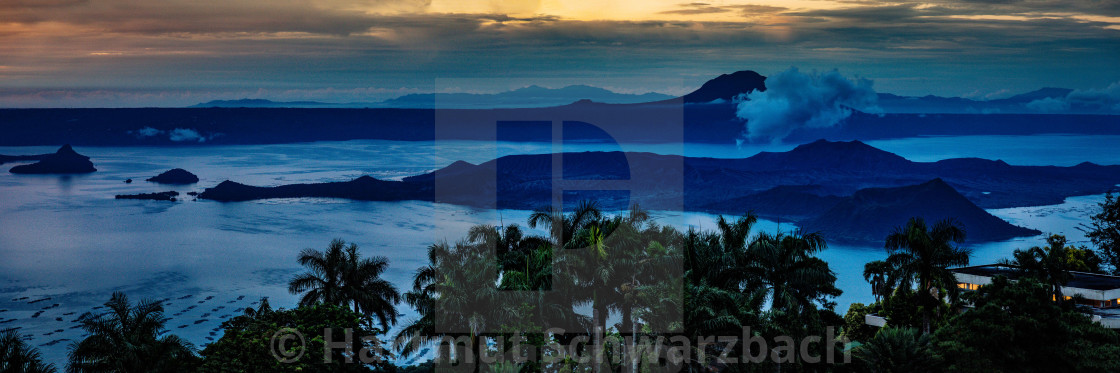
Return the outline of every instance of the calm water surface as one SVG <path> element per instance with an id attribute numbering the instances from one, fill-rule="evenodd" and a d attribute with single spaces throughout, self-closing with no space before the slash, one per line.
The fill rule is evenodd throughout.
<path id="1" fill-rule="evenodd" d="M 476 163 L 509 154 L 552 152 L 552 144 L 415 143 L 383 141 L 351 141 L 277 145 L 193 147 L 81 147 L 76 150 L 91 157 L 99 171 L 90 175 L 70 176 L 13 175 L 5 171 L 14 164 L 0 165 L 0 267 L 0 330 L 17 327 L 52 361 L 63 362 L 67 345 L 82 334 L 74 327 L 77 316 L 106 301 L 113 291 L 124 291 L 132 298 L 168 299 L 169 329 L 201 346 L 219 337 L 217 326 L 264 296 L 275 307 L 292 307 L 297 299 L 286 291 L 286 281 L 301 270 L 294 259 L 301 248 L 323 248 L 334 237 L 358 243 L 367 255 L 384 255 L 392 259 L 387 278 L 406 291 L 414 270 L 425 264 L 425 246 L 440 240 L 457 241 L 471 225 L 501 221 L 524 224 L 528 211 L 496 211 L 421 202 L 362 202 L 320 199 L 295 199 L 232 203 L 187 200 L 176 202 L 114 200 L 115 194 L 163 191 L 196 192 L 227 179 L 258 185 L 345 180 L 367 174 L 380 178 L 395 179 L 435 169 L 460 159 Z M 968 156 L 1002 159 L 1010 163 L 1071 165 L 1085 161 L 1120 165 L 1120 153 L 1112 148 L 1120 137 L 1052 136 L 1022 137 L 977 136 L 962 138 L 923 138 L 869 142 L 873 145 L 919 161 Z M 1085 242 L 1078 228 L 1102 196 L 1072 197 L 1061 205 L 993 210 L 995 214 L 1016 224 L 1069 236 L 1074 243 Z M 863 263 L 885 257 L 882 247 L 832 246 L 821 255 L 839 275 L 841 314 L 851 302 L 870 302 L 870 289 L 861 276 Z M 785 151 L 794 144 L 741 146 L 689 145 L 625 145 L 623 150 L 731 158 L 749 156 L 761 151 Z M 987 263 L 1006 257 L 1013 249 L 1042 244 L 1041 236 L 1010 241 L 971 245 L 974 264 Z M 202 181 L 190 187 L 169 187 L 142 181 L 175 166 L 196 173 Z M 656 212 L 659 222 L 683 228 L 714 228 L 714 216 L 706 214 Z M 54 151 L 51 147 L 6 147 L 0 154 L 35 154 Z M 618 145 L 566 144 L 564 151 L 619 150 Z M 763 221 L 758 230 L 777 230 L 776 223 Z M 402 308 L 407 320 L 414 312 Z"/>

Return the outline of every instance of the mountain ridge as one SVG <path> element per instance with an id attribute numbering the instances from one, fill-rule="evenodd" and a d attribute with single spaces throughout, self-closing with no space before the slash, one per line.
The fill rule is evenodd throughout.
<path id="1" fill-rule="evenodd" d="M 802 222 L 802 228 L 809 231 L 818 231 L 834 240 L 842 242 L 869 242 L 880 241 L 896 227 L 913 217 L 919 217 L 931 223 L 945 219 L 953 219 L 961 224 L 969 238 L 979 241 L 999 241 L 1017 237 L 1039 235 L 1040 231 L 1013 225 L 976 206 L 942 179 L 937 178 L 920 184 L 891 188 L 872 188 L 862 189 L 850 196 L 842 199 L 821 215 Z"/>
<path id="2" fill-rule="evenodd" d="M 565 105 L 582 100 L 590 100 L 596 102 L 626 104 L 652 102 L 670 99 L 674 96 L 651 92 L 639 94 L 619 93 L 603 88 L 586 85 L 571 85 L 558 88 L 549 88 L 536 85 L 531 85 L 511 90 L 494 93 L 412 93 L 380 101 L 336 103 L 316 101 L 275 101 L 267 99 L 253 99 L 247 98 L 228 100 L 214 100 L 189 106 L 189 108 L 383 108 L 422 109 L 443 108 L 452 109 L 473 108 L 477 109 L 494 108 L 533 108 Z"/>
<path id="3" fill-rule="evenodd" d="M 562 183 L 580 187 L 562 192 L 566 206 L 582 198 L 598 198 L 605 209 L 623 209 L 635 202 L 649 209 L 699 211 L 735 215 L 753 211 L 763 216 L 805 222 L 833 230 L 838 240 L 864 239 L 880 233 L 881 224 L 869 224 L 867 229 L 822 224 L 829 217 L 847 217 L 834 209 L 851 212 L 848 220 L 870 216 L 929 215 L 930 219 L 959 214 L 968 223 L 992 231 L 975 236 L 979 239 L 1002 239 L 1032 233 L 1024 228 L 994 223 L 983 208 L 1034 206 L 1058 203 L 1070 196 L 1103 193 L 1120 184 L 1120 166 L 1081 165 L 1070 167 L 1042 166 L 1012 166 L 1000 161 L 969 158 L 917 163 L 860 142 L 822 142 L 809 143 L 784 153 L 764 153 L 741 159 L 700 158 L 637 152 L 596 152 L 562 153 Z M 368 176 L 345 182 L 283 185 L 272 187 L 250 186 L 227 181 L 206 190 L 198 197 L 218 201 L 241 201 L 270 198 L 319 197 L 365 200 L 424 200 L 486 208 L 529 210 L 552 204 L 554 196 L 553 154 L 508 155 L 477 164 L 458 161 L 432 172 L 406 177 L 399 181 L 381 181 Z M 618 193 L 609 186 L 627 182 L 628 188 Z M 940 213 L 940 208 L 951 208 L 951 213 Z"/>
<path id="4" fill-rule="evenodd" d="M 214 100 L 189 106 L 189 108 L 370 108 L 433 109 L 437 107 L 447 109 L 536 108 L 567 105 L 584 101 L 611 104 L 635 104 L 656 103 L 672 100 L 673 96 L 652 92 L 637 94 L 618 93 L 604 88 L 579 84 L 555 88 L 549 88 L 533 85 L 496 93 L 412 93 L 380 101 L 336 103 L 316 101 L 278 101 L 246 98 L 227 100 Z M 981 114 L 1002 113 L 1009 114 L 1040 113 L 1037 109 L 1027 106 L 1033 101 L 1047 99 L 1062 99 L 1074 90 L 1068 88 L 1044 87 L 1033 91 L 1020 93 L 1004 98 L 985 100 L 931 95 L 919 96 L 907 96 L 882 92 L 878 93 L 879 106 L 887 113 L 962 114 Z M 766 90 L 766 77 L 752 70 L 742 70 L 727 74 L 722 74 L 706 81 L 694 91 L 679 97 L 686 104 L 730 103 L 740 95 Z"/>

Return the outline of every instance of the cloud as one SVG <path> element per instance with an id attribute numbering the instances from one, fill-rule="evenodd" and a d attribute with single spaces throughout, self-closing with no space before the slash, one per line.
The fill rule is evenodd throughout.
<path id="1" fill-rule="evenodd" d="M 692 15 L 699 14 L 724 13 L 731 11 L 728 8 L 716 6 L 712 6 L 707 3 L 696 2 L 696 3 L 679 4 L 679 9 L 664 11 L 660 12 L 660 14 Z"/>
<path id="2" fill-rule="evenodd" d="M 1046 97 L 1046 98 L 1035 100 L 1026 104 L 1027 108 L 1034 111 L 1046 113 L 1064 112 L 1069 109 L 1069 105 L 1063 97 L 1058 99 L 1050 97 Z"/>
<path id="3" fill-rule="evenodd" d="M 148 126 L 136 130 L 128 131 L 128 133 L 140 139 L 159 136 L 166 133 L 170 141 L 175 142 L 195 142 L 202 143 L 212 139 L 221 134 L 211 134 L 207 136 L 202 135 L 199 131 L 189 128 L 176 128 L 169 131 L 165 131 Z"/>
<path id="4" fill-rule="evenodd" d="M 138 138 L 142 138 L 153 137 L 164 133 L 164 131 L 150 127 L 144 127 L 137 130 L 132 131 L 128 131 L 128 133 L 133 135 Z"/>
<path id="5" fill-rule="evenodd" d="M 713 14 L 733 12 L 738 12 L 742 15 L 748 17 L 763 14 L 769 14 L 776 13 L 788 10 L 788 8 L 775 6 L 752 4 L 730 5 L 721 5 L 719 6 L 701 2 L 687 3 L 679 4 L 677 9 L 659 12 L 659 14 L 670 15 L 692 15 Z"/>
<path id="6" fill-rule="evenodd" d="M 0 106 L 183 106 L 218 98 L 241 98 L 247 95 L 202 94 L 182 98 L 174 92 L 243 89 L 296 90 L 412 87 L 428 92 L 436 79 L 465 78 L 562 79 L 614 79 L 610 84 L 636 90 L 661 90 L 684 79 L 688 85 L 698 85 L 713 76 L 746 68 L 771 72 L 791 65 L 820 68 L 836 67 L 876 76 L 879 88 L 902 94 L 957 95 L 979 89 L 1030 90 L 1042 85 L 1080 87 L 1120 78 L 1114 63 L 1120 56 L 1120 21 L 1104 18 L 1078 18 L 1068 12 L 1030 10 L 1057 7 L 1058 0 L 1006 1 L 996 4 L 941 0 L 921 3 L 839 2 L 840 9 L 818 9 L 802 4 L 794 9 L 729 1 L 648 6 L 651 13 L 628 19 L 603 4 L 602 17 L 572 18 L 546 1 L 534 15 L 442 12 L 428 0 L 226 0 L 0 0 L 0 82 Z M 22 90 L 76 92 L 65 96 L 24 94 L 19 97 L 3 94 L 17 87 Z M 1108 12 L 1117 0 L 1101 0 L 1098 7 L 1078 6 L 1086 12 Z M 367 99 L 327 96 L 308 99 L 339 102 Z M 77 91 L 105 90 L 97 95 Z M 1089 4 L 1091 0 L 1071 0 L 1077 4 Z M 525 0 L 527 10 L 536 0 Z"/>
<path id="7" fill-rule="evenodd" d="M 877 93 L 872 89 L 873 81 L 864 78 L 848 79 L 835 70 L 820 74 L 815 72 L 807 74 L 800 72 L 795 66 L 787 70 L 767 78 L 766 83 L 766 91 L 748 93 L 737 106 L 737 116 L 746 121 L 745 134 L 750 141 L 763 140 L 780 141 L 798 128 L 822 128 L 835 126 L 851 115 L 854 109 L 869 112 L 882 112 L 877 105 Z"/>
<path id="8" fill-rule="evenodd" d="M 1064 97 L 1058 98 L 1049 97 L 1032 101 L 1026 105 L 1030 109 L 1046 113 L 1064 112 L 1115 113 L 1120 113 L 1120 82 L 1116 82 L 1103 89 L 1094 89 L 1074 90 Z"/>
<path id="9" fill-rule="evenodd" d="M 1120 112 L 1120 82 L 1116 82 L 1103 89 L 1076 90 L 1067 95 L 1066 100 L 1073 106 L 1082 107 L 1104 111 L 1109 111 Z"/>
<path id="10" fill-rule="evenodd" d="M 360 1 L 332 0 L 270 0 L 265 2 L 254 0 L 227 0 L 219 1 L 173 0 L 150 1 L 140 0 L 48 0 L 44 2 L 20 0 L 14 2 L 0 1 L 0 18 L 8 22 L 29 24 L 46 23 L 60 23 L 88 27 L 91 31 L 121 33 L 156 34 L 196 34 L 304 32 L 314 34 L 347 35 L 364 31 L 375 25 L 376 14 L 425 11 L 429 5 L 427 0 L 406 0 L 402 1 L 384 0 Z"/>
<path id="11" fill-rule="evenodd" d="M 197 131 L 193 129 L 181 128 L 175 128 L 169 132 L 169 139 L 174 142 L 197 142 L 201 143 L 206 141 L 211 137 L 203 136 Z"/>
<path id="12" fill-rule="evenodd" d="M 964 0 L 962 1 L 951 1 L 947 3 L 957 8 L 971 6 L 992 13 L 1007 13 L 1022 14 L 1051 12 L 1054 13 L 1069 13 L 1073 12 L 1100 15 L 1113 16 L 1120 15 L 1120 1 L 1114 0 Z"/>

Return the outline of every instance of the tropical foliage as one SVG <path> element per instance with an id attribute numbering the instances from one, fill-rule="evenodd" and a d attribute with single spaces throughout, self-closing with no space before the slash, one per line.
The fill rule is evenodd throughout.
<path id="1" fill-rule="evenodd" d="M 884 239 L 887 257 L 865 264 L 863 277 L 870 284 L 875 303 L 851 303 L 844 318 L 835 313 L 837 274 L 818 256 L 828 246 L 819 233 L 795 231 L 755 232 L 758 219 L 752 213 L 732 219 L 718 216 L 714 229 L 681 231 L 657 224 L 652 214 L 636 206 L 618 213 L 604 213 L 592 202 L 582 202 L 571 211 L 543 208 L 529 215 L 526 229 L 519 225 L 475 225 L 454 243 L 436 242 L 426 249 L 428 263 L 415 272 L 410 290 L 401 295 L 383 276 L 390 263 L 383 256 L 363 257 L 356 245 L 334 239 L 325 250 L 302 250 L 297 260 L 307 270 L 289 281 L 289 291 L 300 296 L 299 308 L 272 310 L 265 298 L 258 307 L 222 323 L 223 335 L 195 356 L 192 345 L 166 332 L 160 303 L 147 301 L 132 306 L 122 293 L 107 302 L 108 312 L 81 316 L 81 326 L 90 334 L 71 346 L 67 372 L 427 372 L 448 368 L 472 372 L 645 372 L 675 368 L 690 372 L 1120 371 L 1120 335 L 1093 322 L 1075 302 L 1064 302 L 1061 286 L 1076 272 L 1097 272 L 1110 262 L 1089 249 L 1069 246 L 1063 236 L 1050 236 L 1045 245 L 1016 251 L 1007 263 L 1021 269 L 1013 281 L 1002 276 L 975 291 L 961 292 L 951 269 L 969 264 L 969 251 L 962 247 L 964 229 L 952 219 L 929 225 L 918 217 L 895 229 Z M 796 341 L 832 333 L 835 327 L 856 344 L 826 345 L 823 341 L 784 351 L 746 343 L 717 342 L 687 344 L 689 360 L 674 361 L 669 350 L 638 349 L 638 340 L 682 338 L 695 343 L 713 336 L 737 336 L 776 342 L 780 337 Z M 14 333 L 0 334 L 1 372 L 54 372 Z M 344 335 L 348 328 L 356 336 L 382 335 L 398 321 L 395 306 L 403 300 L 419 316 L 406 320 L 392 342 L 352 340 L 349 351 L 345 347 L 323 352 L 326 345 L 347 346 Z M 290 363 L 276 360 L 275 334 L 286 329 L 305 337 L 304 355 Z M 1116 204 L 1110 195 L 1092 236 L 1104 258 L 1112 260 L 1100 245 L 1107 245 L 1109 209 Z M 855 363 L 806 359 L 806 355 L 825 356 L 828 349 L 850 349 Z M 483 354 L 510 357 L 526 352 L 540 359 L 484 364 Z M 439 359 L 397 368 L 391 362 L 394 358 L 413 359 L 434 350 Z M 881 329 L 865 324 L 865 315 L 885 316 L 888 326 Z M 496 342 L 521 337 L 527 345 L 515 349 Z M 346 360 L 365 356 L 375 362 L 349 365 Z M 556 355 L 549 346 L 558 345 L 575 355 Z M 280 354 L 297 352 L 285 345 Z"/>
<path id="2" fill-rule="evenodd" d="M 1120 197 L 1108 192 L 1105 199 L 1098 205 L 1099 211 L 1091 217 L 1091 223 L 1086 227 L 1086 235 L 1096 247 L 1097 254 L 1103 258 L 1112 274 L 1120 276 Z"/>
<path id="3" fill-rule="evenodd" d="M 346 329 L 350 329 L 354 337 L 377 335 L 381 331 L 365 329 L 364 316 L 342 306 L 320 303 L 289 310 L 272 310 L 264 301 L 262 306 L 226 321 L 222 325 L 224 333 L 220 339 L 209 345 L 200 353 L 205 360 L 198 372 L 364 372 L 391 369 L 391 355 L 388 351 L 388 346 L 371 342 L 360 344 L 350 351 L 361 353 L 363 348 L 367 351 L 362 355 L 347 354 L 344 348 L 334 348 L 331 356 L 324 356 L 325 343 L 345 342 Z M 281 346 L 276 338 L 277 332 L 302 337 L 303 344 L 292 343 Z M 363 357 L 373 364 L 347 363 L 347 358 L 352 362 L 361 362 Z M 282 362 L 276 356 L 294 360 Z M 324 335 L 329 328 L 332 335 Z"/>
<path id="4" fill-rule="evenodd" d="M 365 316 L 374 316 L 385 329 L 393 326 L 397 320 L 396 304 L 400 303 L 400 295 L 395 286 L 380 277 L 389 266 L 389 260 L 382 256 L 363 258 L 359 254 L 357 245 L 352 243 L 348 245 L 340 239 L 334 239 L 325 251 L 306 249 L 299 254 L 298 262 L 309 270 L 289 281 L 289 291 L 294 294 L 304 293 L 299 304 L 304 305 L 312 305 L 320 302 L 348 307 Z"/>
<path id="5" fill-rule="evenodd" d="M 871 338 L 853 350 L 853 356 L 858 363 L 859 369 L 866 372 L 885 373 L 909 373 L 936 372 L 940 371 L 931 346 L 930 335 L 913 328 L 899 327 L 887 327 L 880 330 Z"/>
<path id="6" fill-rule="evenodd" d="M 749 326 L 760 336 L 824 334 L 825 326 L 840 326 L 844 320 L 832 312 L 836 276 L 817 255 L 826 245 L 818 234 L 801 232 L 764 234 L 751 231 L 758 218 L 750 214 L 734 220 L 719 217 L 716 231 L 679 231 L 656 224 L 648 212 L 636 207 L 613 216 L 599 211 L 593 203 L 583 201 L 570 212 L 553 209 L 539 209 L 530 216 L 527 226 L 546 230 L 544 238 L 527 235 L 515 224 L 504 227 L 477 226 L 470 229 L 465 239 L 454 244 L 441 243 L 428 247 L 429 265 L 416 272 L 413 289 L 404 295 L 404 300 L 421 314 L 406 324 L 395 345 L 404 357 L 415 353 L 423 340 L 465 337 L 471 344 L 515 330 L 530 334 L 536 347 L 549 343 L 566 344 L 582 336 L 589 342 L 579 352 L 592 357 L 588 362 L 566 359 L 546 365 L 535 361 L 520 366 L 519 371 L 562 370 L 648 371 L 665 359 L 631 348 L 639 337 L 739 335 Z M 743 347 L 715 343 L 690 355 L 698 358 L 684 363 L 688 370 L 708 370 L 722 365 L 714 357 L 724 353 L 734 357 L 745 353 Z M 563 325 L 578 325 L 580 330 L 545 334 L 541 325 L 558 322 Z M 815 370 L 791 355 L 787 370 Z M 516 299 L 512 308 L 493 307 L 497 298 Z M 624 343 L 621 349 L 594 350 L 591 346 L 609 346 Z M 734 366 L 729 369 L 748 372 L 758 366 Z M 489 368 L 505 371 L 512 367 L 507 364 Z M 577 311 L 582 308 L 590 311 L 589 318 Z M 526 313 L 536 315 L 529 319 L 518 315 Z"/>
<path id="7" fill-rule="evenodd" d="M 938 222 L 932 226 L 928 226 L 922 218 L 912 218 L 904 226 L 898 227 L 887 237 L 885 245 L 889 255 L 885 262 L 893 269 L 894 277 L 899 285 L 917 290 L 916 302 L 923 317 L 922 329 L 925 334 L 930 332 L 930 318 L 938 316 L 935 311 L 939 309 L 942 297 L 947 295 L 950 300 L 956 300 L 959 293 L 955 278 L 949 268 L 968 265 L 970 252 L 958 246 L 965 240 L 965 233 L 957 221 L 949 219 Z"/>
<path id="8" fill-rule="evenodd" d="M 850 340 L 863 342 L 868 340 L 875 336 L 878 328 L 872 326 L 867 324 L 865 317 L 876 310 L 873 308 L 857 302 L 850 305 L 847 312 L 844 317 L 844 336 Z"/>
<path id="9" fill-rule="evenodd" d="M 105 305 L 107 312 L 100 314 L 85 313 L 79 319 L 80 325 L 90 336 L 71 344 L 67 372 L 191 372 L 197 361 L 192 345 L 176 335 L 163 335 L 168 318 L 164 317 L 161 302 L 144 300 L 133 306 L 124 294 L 117 291 Z"/>
<path id="10" fill-rule="evenodd" d="M 1074 259 L 1073 248 L 1067 247 L 1065 236 L 1053 235 L 1047 238 L 1048 245 L 1044 247 L 1034 247 L 1024 250 L 1018 249 L 1013 252 L 1013 260 L 1005 262 L 1016 267 L 1023 274 L 1034 278 L 1046 284 L 1050 287 L 1053 299 L 1060 303 L 1065 301 L 1061 286 L 1065 286 L 1072 277 L 1070 272 L 1075 268 L 1070 259 Z"/>
<path id="11" fill-rule="evenodd" d="M 53 364 L 43 363 L 40 352 L 37 349 L 26 344 L 22 335 L 10 330 L 0 333 L 0 372 L 7 373 L 49 373 L 58 372 Z"/>
<path id="12" fill-rule="evenodd" d="M 1058 235 L 1048 237 L 1045 246 L 1014 251 L 1011 259 L 1002 262 L 1019 270 L 1014 280 L 998 275 L 990 285 L 961 294 L 949 269 L 967 264 L 968 251 L 954 245 L 964 233 L 947 220 L 927 228 L 920 219 L 913 219 L 888 236 L 886 245 L 890 254 L 887 260 L 870 262 L 865 266 L 864 277 L 870 283 L 878 300 L 868 307 L 854 303 L 849 309 L 845 334 L 864 343 L 853 351 L 861 369 L 873 372 L 939 370 L 959 372 L 990 372 L 1109 371 L 1118 369 L 1114 357 L 1120 349 L 1120 335 L 1095 323 L 1073 302 L 1065 302 L 1061 287 L 1070 280 L 1072 271 L 1095 272 L 1101 262 L 1091 250 L 1067 246 L 1065 237 Z M 872 337 L 858 319 L 869 313 L 885 317 L 889 324 Z M 907 326 L 922 326 L 921 336 Z M 962 313 L 959 306 L 970 305 L 972 309 Z"/>
<path id="13" fill-rule="evenodd" d="M 1120 371 L 1120 335 L 1093 322 L 1070 303 L 1060 304 L 1052 300 L 1052 288 L 1030 277 L 1014 281 L 998 276 L 988 285 L 967 296 L 976 308 L 956 316 L 944 327 L 934 334 L 935 349 L 946 370 L 952 372 L 1059 372 Z"/>

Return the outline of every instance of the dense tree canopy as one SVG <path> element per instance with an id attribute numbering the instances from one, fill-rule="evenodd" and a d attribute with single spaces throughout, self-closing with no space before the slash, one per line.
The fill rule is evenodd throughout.
<path id="1" fill-rule="evenodd" d="M 898 227 L 886 238 L 886 245 L 889 255 L 886 262 L 894 269 L 899 285 L 914 286 L 918 295 L 915 299 L 923 315 L 923 332 L 930 333 L 930 318 L 938 316 L 934 313 L 941 301 L 941 296 L 946 295 L 951 299 L 955 299 L 959 292 L 954 275 L 950 272 L 949 268 L 968 265 L 970 252 L 958 245 L 965 239 L 965 232 L 958 222 L 951 219 L 942 220 L 929 227 L 922 218 L 912 218 L 904 226 Z"/>
<path id="2" fill-rule="evenodd" d="M 515 225 L 471 227 L 458 242 L 436 242 L 427 248 L 428 263 L 416 271 L 411 290 L 402 295 L 381 276 L 390 265 L 384 257 L 361 257 L 356 246 L 336 239 L 324 251 L 305 249 L 297 259 L 307 270 L 290 281 L 289 291 L 302 295 L 298 309 L 274 310 L 267 303 L 222 323 L 223 335 L 195 356 L 192 346 L 164 330 L 165 319 L 159 302 L 129 303 L 123 294 L 114 294 L 107 313 L 80 318 L 90 337 L 72 344 L 68 372 L 358 372 L 377 371 L 426 372 L 443 368 L 471 371 L 534 373 L 550 371 L 632 373 L 678 368 L 691 372 L 911 372 L 934 371 L 973 372 L 1120 371 L 1120 335 L 1093 322 L 1074 302 L 1062 302 L 1061 288 L 1075 271 L 1098 272 L 1103 262 L 1093 251 L 1067 245 L 1064 236 L 1050 236 L 1045 246 L 1016 250 L 1009 262 L 1023 270 L 1013 281 L 1002 277 L 976 291 L 960 293 L 951 268 L 969 264 L 969 251 L 961 246 L 965 231 L 950 219 L 931 225 L 913 218 L 886 237 L 887 259 L 866 263 L 862 276 L 873 286 L 874 304 L 852 303 L 844 319 L 834 312 L 837 274 L 817 255 L 828 246 L 819 234 L 808 232 L 753 232 L 758 219 L 750 213 L 732 220 L 719 216 L 714 231 L 680 230 L 658 225 L 648 212 L 636 207 L 617 213 L 601 212 L 593 202 L 580 203 L 572 212 L 542 208 L 531 215 L 527 226 L 546 230 L 543 236 Z M 714 336 L 737 336 L 773 342 L 787 337 L 796 342 L 833 333 L 830 328 L 842 328 L 843 335 L 856 341 L 853 364 L 806 359 L 850 347 L 819 341 L 787 350 L 743 343 L 699 342 Z M 0 334 L 1 372 L 47 372 L 54 371 L 13 333 Z M 516 335 L 524 336 L 535 357 L 545 356 L 546 347 L 557 343 L 590 360 L 569 356 L 550 361 L 479 363 L 483 353 L 513 356 L 515 350 L 494 342 Z M 637 350 L 639 338 L 686 339 L 689 359 L 673 363 L 667 350 Z M 1108 247 L 1108 212 L 1117 202 L 1109 196 L 1090 236 L 1099 247 Z M 396 322 L 399 300 L 414 308 L 419 316 L 408 320 L 390 344 L 384 332 Z M 407 367 L 393 366 L 395 356 L 414 358 L 433 348 L 438 359 Z M 453 353 L 437 341 L 448 336 L 486 347 Z M 275 343 L 278 331 L 302 335 L 303 346 Z M 868 313 L 886 317 L 889 326 L 880 329 L 865 324 Z M 347 328 L 356 336 L 378 336 L 383 340 L 344 342 Z M 560 332 L 545 330 L 555 321 L 576 327 Z M 371 363 L 345 363 L 349 359 L 364 357 Z M 336 347 L 324 357 L 327 343 Z"/>
<path id="3" fill-rule="evenodd" d="M 162 304 L 158 301 L 144 300 L 132 306 L 125 294 L 117 292 L 104 305 L 109 311 L 101 314 L 85 313 L 79 319 L 80 325 L 90 336 L 70 344 L 67 372 L 191 372 L 197 363 L 194 348 L 190 343 L 174 335 L 165 335 L 165 324 L 169 319 L 164 317 Z"/>
<path id="4" fill-rule="evenodd" d="M 345 342 L 345 329 L 351 329 L 355 339 L 364 336 L 375 336 L 381 334 L 381 330 L 364 328 L 363 315 L 342 306 L 318 303 L 289 310 L 271 310 L 266 306 L 223 322 L 222 327 L 224 333 L 220 339 L 209 345 L 200 353 L 205 360 L 198 372 L 364 372 L 391 369 L 391 356 L 387 346 L 373 342 L 362 344 L 357 348 L 367 348 L 366 360 L 375 363 L 362 365 L 362 355 L 350 355 L 351 364 L 346 363 L 345 347 L 334 348 L 330 363 L 324 363 L 324 344 Z M 280 346 L 277 333 L 302 337 L 303 344 L 293 340 Z M 329 328 L 331 332 L 329 341 L 325 333 Z M 280 361 L 277 356 L 295 361 Z"/>
<path id="5" fill-rule="evenodd" d="M 301 252 L 297 261 L 309 271 L 292 279 L 289 284 L 289 291 L 295 294 L 303 293 L 300 305 L 312 305 L 319 302 L 350 307 L 355 311 L 363 315 L 376 317 L 383 329 L 391 328 L 397 321 L 396 304 L 400 302 L 400 295 L 395 286 L 380 276 L 389 266 L 389 260 L 382 256 L 362 258 L 356 244 L 347 245 L 342 239 L 334 239 L 325 251 L 306 249 Z"/>
<path id="6" fill-rule="evenodd" d="M 1090 218 L 1092 222 L 1088 225 L 1086 235 L 1096 247 L 1098 253 L 1106 262 L 1113 275 L 1120 275 L 1120 198 L 1108 192 L 1104 201 L 1098 204 L 1100 210 Z"/>
<path id="7" fill-rule="evenodd" d="M 41 360 L 41 353 L 35 348 L 26 344 L 22 335 L 10 330 L 0 333 L 0 372 L 7 373 L 53 373 L 58 371 L 53 364 L 45 363 Z"/>
<path id="8" fill-rule="evenodd" d="M 975 308 L 956 316 L 934 334 L 935 350 L 949 372 L 1067 372 L 1120 371 L 1120 335 L 1091 321 L 1089 317 L 1081 313 L 1070 303 L 1059 304 L 1052 300 L 1052 291 L 1048 285 L 1028 277 L 1013 281 L 1001 276 L 995 278 L 992 283 L 967 296 Z"/>

